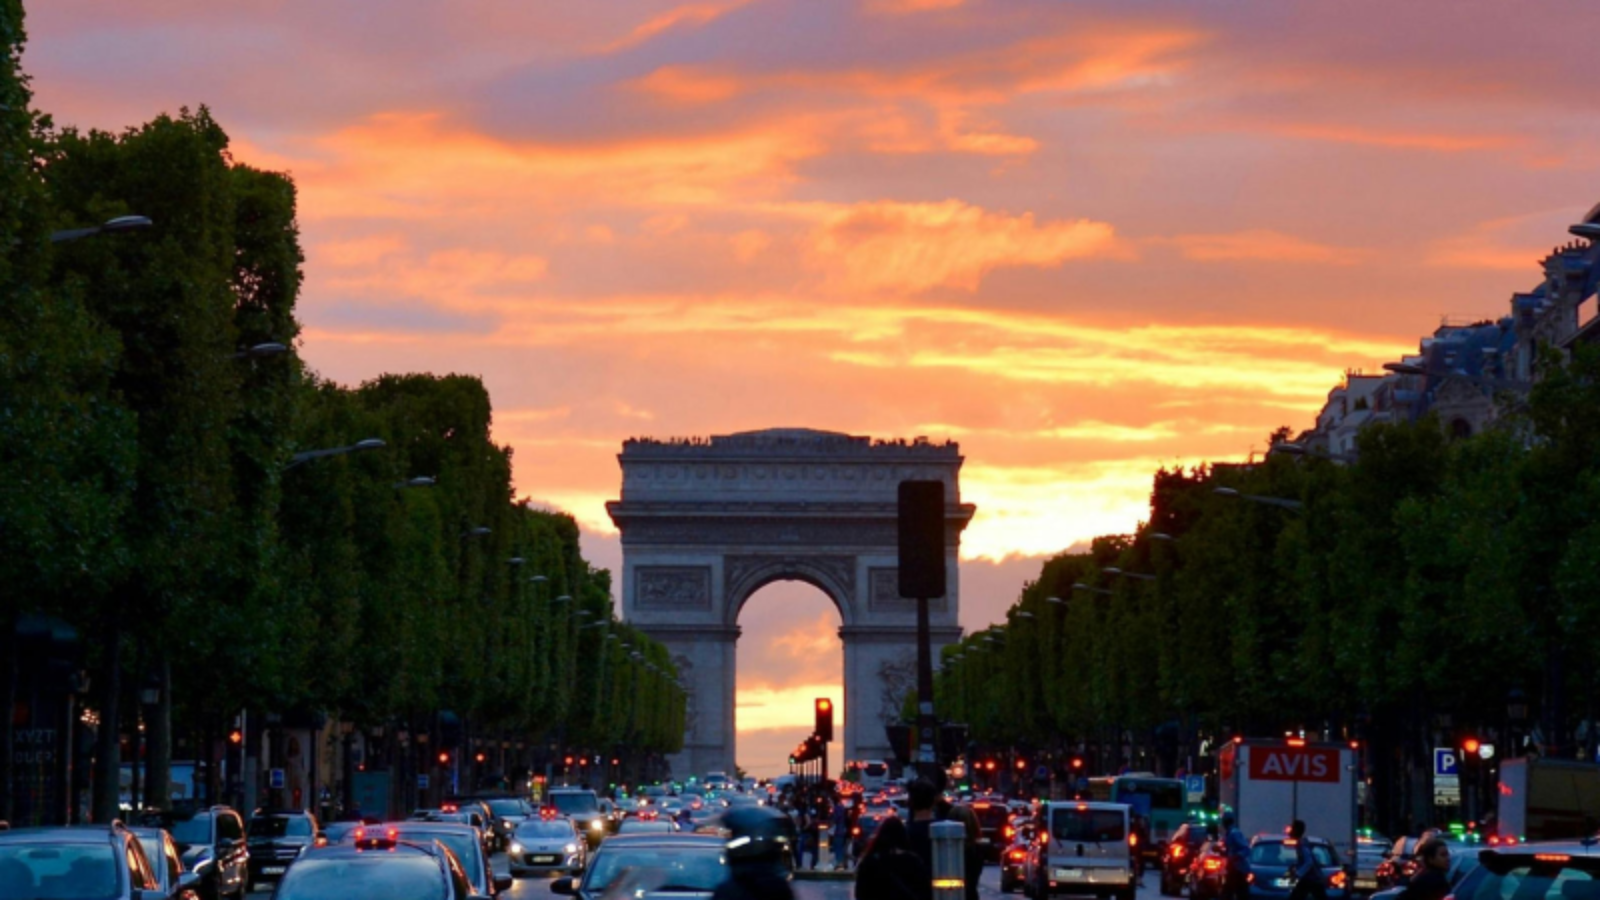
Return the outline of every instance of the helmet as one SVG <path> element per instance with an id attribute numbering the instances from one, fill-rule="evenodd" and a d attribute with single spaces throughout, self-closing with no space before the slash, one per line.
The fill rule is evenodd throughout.
<path id="1" fill-rule="evenodd" d="M 742 861 L 759 862 L 780 862 L 788 844 L 786 822 L 782 815 L 766 807 L 745 807 L 729 811 L 722 819 L 722 825 L 731 833 L 726 846 L 730 863 Z"/>

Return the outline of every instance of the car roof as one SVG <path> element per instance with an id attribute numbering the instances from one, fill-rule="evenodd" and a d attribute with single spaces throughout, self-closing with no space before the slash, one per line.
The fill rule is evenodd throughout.
<path id="1" fill-rule="evenodd" d="M 1256 843 L 1281 843 L 1290 839 L 1285 835 L 1270 833 L 1260 833 L 1250 840 L 1252 845 Z M 1319 836 L 1313 835 L 1307 835 L 1302 838 L 1305 842 L 1332 846 L 1331 842 Z"/>
<path id="2" fill-rule="evenodd" d="M 21 842 L 26 839 L 30 842 L 68 843 L 95 843 L 113 839 L 116 826 L 104 825 L 77 825 L 71 826 L 14 828 L 0 832 L 0 842 Z"/>
<path id="3" fill-rule="evenodd" d="M 1600 844 L 1591 840 L 1571 839 L 1523 843 L 1509 846 L 1482 847 L 1483 851 L 1505 857 L 1555 853 L 1581 857 L 1600 858 Z"/>
<path id="4" fill-rule="evenodd" d="M 390 828 L 394 828 L 401 832 L 410 831 L 429 831 L 447 833 L 456 833 L 476 835 L 481 831 L 477 827 L 466 823 L 440 822 L 424 820 L 398 820 L 385 823 L 380 826 L 373 826 L 386 830 Z"/>
<path id="5" fill-rule="evenodd" d="M 698 833 L 677 833 L 668 834 L 613 835 L 601 844 L 600 849 L 612 848 L 623 849 L 639 847 L 722 847 L 726 843 L 720 836 Z"/>

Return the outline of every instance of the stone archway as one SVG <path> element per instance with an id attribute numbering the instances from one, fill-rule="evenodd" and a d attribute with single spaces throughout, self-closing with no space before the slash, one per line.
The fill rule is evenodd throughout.
<path id="1" fill-rule="evenodd" d="M 621 498 L 606 507 L 623 535 L 622 597 L 624 618 L 670 648 L 690 699 L 684 751 L 672 759 L 675 775 L 734 770 L 735 758 L 734 712 L 739 612 L 755 591 L 777 580 L 797 580 L 816 586 L 836 604 L 843 624 L 845 719 L 842 731 L 844 759 L 890 757 L 885 726 L 898 718 L 901 700 L 914 685 L 915 605 L 897 594 L 896 497 L 900 480 L 939 479 L 946 483 L 947 576 L 950 592 L 929 606 L 936 647 L 959 639 L 957 561 L 960 536 L 975 508 L 959 502 L 960 449 L 953 443 L 889 441 L 804 429 L 775 429 L 702 439 L 626 441 L 619 457 L 623 475 Z"/>

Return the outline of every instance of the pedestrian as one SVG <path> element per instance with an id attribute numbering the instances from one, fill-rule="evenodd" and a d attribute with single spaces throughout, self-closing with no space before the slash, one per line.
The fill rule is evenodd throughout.
<path id="1" fill-rule="evenodd" d="M 830 843 L 830 853 L 834 870 L 839 871 L 848 868 L 849 856 L 848 849 L 851 819 L 850 810 L 850 800 L 841 800 L 835 804 L 831 818 Z"/>
<path id="2" fill-rule="evenodd" d="M 854 893 L 855 900 L 932 900 L 931 874 L 925 863 L 910 848 L 909 833 L 905 824 L 895 815 L 884 819 L 871 839 L 858 865 Z"/>
<path id="3" fill-rule="evenodd" d="M 910 820 L 908 824 L 908 839 L 910 850 L 919 858 L 930 873 L 930 890 L 933 859 L 930 827 L 936 819 L 935 805 L 939 798 L 938 792 L 932 783 L 920 777 L 908 789 Z"/>
<path id="4" fill-rule="evenodd" d="M 1227 862 L 1221 900 L 1247 900 L 1250 868 L 1249 859 L 1249 844 L 1236 823 L 1235 815 L 1231 812 L 1226 812 L 1222 818 L 1222 825 L 1225 830 L 1224 845 Z"/>
<path id="5" fill-rule="evenodd" d="M 1145 851 L 1148 845 L 1149 837 L 1149 820 L 1144 814 L 1135 812 L 1132 816 L 1130 827 L 1133 838 L 1131 842 L 1132 859 L 1135 875 L 1135 880 L 1142 885 Z"/>
<path id="6" fill-rule="evenodd" d="M 1288 900 L 1305 900 L 1309 897 L 1319 900 L 1327 900 L 1326 885 L 1326 878 L 1305 835 L 1306 827 L 1304 821 L 1296 819 L 1290 826 L 1289 839 L 1293 844 L 1295 859 L 1292 870 L 1295 881 Z"/>
<path id="7" fill-rule="evenodd" d="M 1401 892 L 1397 900 L 1441 900 L 1450 893 L 1451 886 L 1449 880 L 1450 855 L 1448 846 L 1437 837 L 1431 837 L 1421 843 L 1415 855 L 1422 865 L 1420 869 Z"/>

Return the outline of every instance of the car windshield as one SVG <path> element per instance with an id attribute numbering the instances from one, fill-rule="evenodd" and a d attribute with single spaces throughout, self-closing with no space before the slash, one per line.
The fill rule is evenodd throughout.
<path id="1" fill-rule="evenodd" d="M 530 811 L 529 807 L 522 800 L 514 798 L 504 798 L 502 799 L 494 799 L 487 801 L 492 813 L 497 816 L 505 817 L 526 816 Z"/>
<path id="2" fill-rule="evenodd" d="M 672 833 L 674 829 L 671 823 L 665 820 L 649 821 L 630 819 L 622 822 L 618 829 L 618 834 L 645 833 Z"/>
<path id="3" fill-rule="evenodd" d="M 1457 900 L 1600 900 L 1600 873 L 1570 865 L 1571 861 L 1565 854 L 1547 854 L 1547 860 L 1507 857 L 1488 854 L 1483 862 L 1481 873 L 1462 881 L 1456 892 Z"/>
<path id="4" fill-rule="evenodd" d="M 1050 837 L 1058 842 L 1119 842 L 1126 839 L 1125 828 L 1126 815 L 1122 811 L 1113 809 L 1086 809 L 1069 808 L 1055 810 L 1051 820 Z"/>
<path id="5" fill-rule="evenodd" d="M 247 825 L 247 836 L 261 838 L 274 838 L 287 836 L 300 837 L 309 837 L 312 833 L 311 821 L 305 816 L 264 816 L 252 818 Z"/>
<path id="6" fill-rule="evenodd" d="M 1251 865 L 1292 867 L 1296 862 L 1296 846 L 1286 841 L 1259 841 L 1251 848 L 1249 860 Z M 1310 845 L 1314 859 L 1320 867 L 1329 867 L 1336 865 L 1331 848 L 1327 844 L 1314 843 Z"/>
<path id="7" fill-rule="evenodd" d="M 9 843 L 0 846 L 0 898 L 49 898 L 53 900 L 106 900 L 119 896 L 116 860 L 110 843 L 88 844 L 50 843 L 46 844 Z"/>
<path id="8" fill-rule="evenodd" d="M 686 846 L 623 848 L 603 845 L 593 861 L 583 886 L 586 892 L 600 892 L 614 886 L 634 893 L 656 891 L 670 888 L 712 891 L 726 879 L 728 868 L 721 846 L 691 847 Z"/>
<path id="9" fill-rule="evenodd" d="M 594 793 L 584 792 L 557 792 L 550 795 L 550 802 L 559 812 L 566 814 L 598 812 L 598 801 Z"/>
<path id="10" fill-rule="evenodd" d="M 863 766 L 862 771 L 867 775 L 873 777 L 881 777 L 887 774 L 888 768 L 885 763 L 877 762 L 871 762 Z"/>
<path id="11" fill-rule="evenodd" d="M 203 812 L 188 819 L 173 820 L 166 826 L 175 841 L 180 844 L 189 845 L 208 845 L 211 840 L 211 815 Z"/>
<path id="12" fill-rule="evenodd" d="M 517 837 L 523 839 L 550 839 L 569 838 L 574 835 L 573 827 L 569 821 L 564 819 L 554 819 L 548 820 L 536 819 L 526 821 L 518 825 L 515 831 Z"/>
<path id="13" fill-rule="evenodd" d="M 290 867 L 274 895 L 275 900 L 323 900 L 333 896 L 345 900 L 447 900 L 451 891 L 438 862 L 427 856 L 396 856 L 384 852 L 328 859 L 309 858 L 300 860 Z"/>

